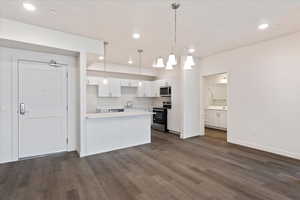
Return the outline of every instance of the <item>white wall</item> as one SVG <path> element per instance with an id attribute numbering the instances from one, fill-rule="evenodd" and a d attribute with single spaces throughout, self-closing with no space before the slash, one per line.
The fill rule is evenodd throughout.
<path id="1" fill-rule="evenodd" d="M 201 116 L 200 107 L 202 100 L 200 99 L 200 95 L 199 91 L 201 90 L 202 86 L 202 82 L 199 78 L 200 68 L 200 61 L 196 59 L 196 66 L 194 66 L 192 70 L 183 70 L 182 73 L 183 78 L 182 79 L 182 114 L 183 118 L 182 127 L 182 133 L 181 137 L 185 139 L 186 138 L 202 135 L 204 135 L 204 131 L 203 126 L 204 121 L 201 121 Z"/>
<path id="2" fill-rule="evenodd" d="M 69 110 L 69 145 L 68 150 L 71 151 L 75 150 L 78 145 L 79 125 L 79 68 L 75 57 L 61 56 L 57 55 L 33 52 L 29 51 L 6 48 L 0 47 L 0 163 L 3 162 L 13 161 L 17 159 L 15 150 L 18 144 L 15 140 L 17 132 L 17 123 L 16 121 L 18 116 L 16 108 L 17 108 L 17 74 L 16 65 L 14 61 L 19 58 L 43 61 L 48 62 L 51 58 L 60 62 L 68 64 L 69 78 L 69 95 L 70 99 Z"/>
<path id="3" fill-rule="evenodd" d="M 50 47 L 59 49 L 63 49 L 71 51 L 80 52 L 86 52 L 90 53 L 103 54 L 103 42 L 98 40 L 88 38 L 62 32 L 23 23 L 11 20 L 0 18 L 0 39 L 2 39 L 14 41 L 42 46 Z"/>
<path id="4" fill-rule="evenodd" d="M 234 143 L 251 147 L 300 159 L 300 147 L 299 143 L 300 139 L 300 108 L 299 104 L 300 100 L 300 33 L 295 34 L 273 40 L 223 53 L 203 59 L 201 65 L 200 77 L 216 73 L 229 72 L 228 95 L 228 141 Z"/>

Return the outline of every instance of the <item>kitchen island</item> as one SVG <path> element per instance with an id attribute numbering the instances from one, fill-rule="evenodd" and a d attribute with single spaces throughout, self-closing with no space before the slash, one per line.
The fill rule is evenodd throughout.
<path id="1" fill-rule="evenodd" d="M 151 112 L 137 111 L 131 112 L 105 113 L 92 113 L 86 115 L 87 121 L 87 143 L 86 145 L 87 155 L 91 155 L 115 150 L 130 147 L 144 144 L 151 143 L 151 124 L 152 114 Z"/>

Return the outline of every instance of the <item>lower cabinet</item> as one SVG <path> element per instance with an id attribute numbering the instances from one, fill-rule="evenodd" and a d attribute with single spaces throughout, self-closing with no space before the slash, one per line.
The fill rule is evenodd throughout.
<path id="1" fill-rule="evenodd" d="M 205 112 L 205 125 L 209 127 L 211 127 L 223 129 L 227 129 L 227 111 L 225 110 L 213 110 L 207 109 Z"/>

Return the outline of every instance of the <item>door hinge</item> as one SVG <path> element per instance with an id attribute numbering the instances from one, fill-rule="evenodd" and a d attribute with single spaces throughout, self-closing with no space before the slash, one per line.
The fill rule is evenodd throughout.
<path id="1" fill-rule="evenodd" d="M 68 106 L 66 106 L 66 110 L 68 111 Z"/>
<path id="2" fill-rule="evenodd" d="M 68 72 L 66 72 L 66 78 L 68 78 Z"/>
<path id="3" fill-rule="evenodd" d="M 67 137 L 66 139 L 66 143 L 68 144 L 69 143 L 69 139 Z"/>

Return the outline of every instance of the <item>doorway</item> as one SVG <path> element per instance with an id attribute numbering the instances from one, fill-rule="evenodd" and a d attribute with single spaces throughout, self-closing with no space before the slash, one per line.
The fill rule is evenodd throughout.
<path id="1" fill-rule="evenodd" d="M 66 65 L 51 65 L 47 63 L 36 61 L 19 60 L 18 63 L 18 95 L 19 107 L 18 111 L 19 115 L 19 128 L 18 132 L 19 140 L 19 159 L 44 155 L 67 151 L 67 72 Z"/>
<path id="2" fill-rule="evenodd" d="M 228 73 L 223 73 L 221 74 L 217 74 L 206 76 L 204 78 L 204 98 L 205 128 L 205 136 L 208 137 L 220 140 L 227 141 L 227 121 L 228 103 L 227 105 L 228 99 L 227 95 L 228 83 Z"/>

